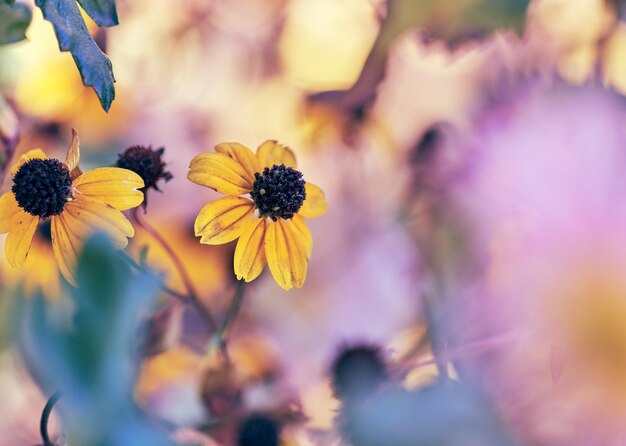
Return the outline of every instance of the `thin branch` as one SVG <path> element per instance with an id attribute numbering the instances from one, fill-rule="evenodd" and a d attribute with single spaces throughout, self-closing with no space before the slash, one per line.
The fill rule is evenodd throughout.
<path id="1" fill-rule="evenodd" d="M 133 212 L 133 217 L 137 224 L 151 236 L 161 246 L 172 261 L 185 287 L 188 294 L 183 301 L 188 301 L 205 321 L 212 333 L 218 332 L 218 326 L 211 313 L 202 303 L 187 271 L 178 256 L 168 243 L 159 232 L 144 219 L 139 210 L 139 208 L 135 208 Z M 167 292 L 182 300 L 182 296 L 170 289 L 166 289 Z"/>
<path id="2" fill-rule="evenodd" d="M 220 329 L 218 334 L 218 338 L 220 345 L 225 345 L 227 332 L 234 322 L 240 310 L 244 295 L 245 286 L 245 282 L 241 279 L 237 284 L 231 303 L 230 307 L 226 315 L 226 317 L 221 328 Z"/>

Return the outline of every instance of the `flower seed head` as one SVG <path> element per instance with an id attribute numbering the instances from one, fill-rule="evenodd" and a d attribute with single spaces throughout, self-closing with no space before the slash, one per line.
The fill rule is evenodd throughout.
<path id="1" fill-rule="evenodd" d="M 265 168 L 262 173 L 256 173 L 251 195 L 262 217 L 269 217 L 275 222 L 278 218 L 287 219 L 291 219 L 300 209 L 306 197 L 305 186 L 305 182 L 302 177 L 302 173 L 294 169 L 281 164 L 282 165 L 275 165 L 270 168 Z"/>
<path id="2" fill-rule="evenodd" d="M 239 429 L 239 436 L 237 444 L 239 446 L 278 446 L 279 442 L 279 428 L 274 420 L 262 415 L 252 415 L 243 422 Z"/>
<path id="3" fill-rule="evenodd" d="M 387 365 L 382 357 L 380 349 L 374 346 L 366 345 L 357 345 L 343 350 L 335 359 L 332 366 L 332 382 L 336 396 L 346 402 L 350 401 L 352 402 L 361 401 L 368 398 L 377 392 L 381 387 L 389 378 L 388 374 Z"/>
<path id="4" fill-rule="evenodd" d="M 31 159 L 20 166 L 13 179 L 12 191 L 20 208 L 32 215 L 44 218 L 60 214 L 63 210 L 65 205 L 72 195 L 72 183 L 69 170 L 59 161 L 55 159 Z"/>
<path id="5" fill-rule="evenodd" d="M 161 148 L 155 150 L 150 146 L 146 147 L 144 146 L 136 145 L 126 148 L 124 152 L 118 155 L 116 166 L 130 170 L 138 174 L 144 181 L 146 189 L 153 188 L 159 191 L 157 183 L 160 179 L 164 179 L 166 182 L 172 179 L 172 173 L 165 171 L 166 163 L 161 159 L 165 149 Z"/>
<path id="6" fill-rule="evenodd" d="M 150 146 L 145 146 L 135 145 L 127 148 L 119 155 L 116 163 L 116 167 L 124 168 L 132 171 L 138 174 L 144 181 L 145 187 L 141 189 L 146 196 L 147 190 L 151 188 L 160 191 L 158 185 L 158 181 L 162 179 L 166 182 L 173 178 L 172 174 L 165 170 L 166 163 L 161 159 L 165 149 L 163 147 L 155 150 Z M 143 203 L 144 209 L 147 205 L 147 196 Z"/>

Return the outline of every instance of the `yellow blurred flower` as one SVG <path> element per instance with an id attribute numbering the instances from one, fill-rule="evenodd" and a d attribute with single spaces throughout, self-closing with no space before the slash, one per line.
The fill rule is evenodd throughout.
<path id="1" fill-rule="evenodd" d="M 102 231 L 110 236 L 117 248 L 124 248 L 127 244 L 127 237 L 134 236 L 134 228 L 120 211 L 138 206 L 143 201 L 143 194 L 138 189 L 145 185 L 138 175 L 126 169 L 114 168 L 98 168 L 83 174 L 78 166 L 80 155 L 77 135 L 74 131 L 72 144 L 68 150 L 65 162 L 50 158 L 40 149 L 34 149 L 25 153 L 12 168 L 13 182 L 12 189 L 0 196 L 0 234 L 8 233 L 5 243 L 5 253 L 8 263 L 13 267 L 19 269 L 23 268 L 39 223 L 50 219 L 51 225 L 52 248 L 61 273 L 70 283 L 75 284 L 73 269 L 82 240 L 95 231 Z"/>
<path id="2" fill-rule="evenodd" d="M 248 148 L 238 143 L 220 143 L 215 148 L 215 153 L 204 153 L 195 157 L 191 162 L 188 177 L 190 181 L 213 189 L 227 196 L 206 205 L 200 210 L 194 225 L 195 235 L 201 237 L 200 243 L 215 245 L 227 243 L 238 238 L 234 258 L 234 270 L 237 278 L 249 282 L 258 277 L 267 263 L 275 280 L 283 289 L 300 288 L 305 280 L 308 262 L 312 247 L 312 236 L 303 218 L 320 217 L 326 213 L 328 206 L 323 191 L 318 187 L 302 179 L 302 175 L 298 170 L 295 155 L 291 149 L 273 140 L 268 140 L 261 144 L 255 154 Z M 240 196 L 244 194 L 250 194 L 250 198 Z"/>
<path id="3" fill-rule="evenodd" d="M 80 128 L 82 139 L 98 146 L 105 143 L 113 136 L 124 132 L 129 128 L 134 112 L 132 94 L 122 81 L 116 84 L 117 98 L 108 114 L 104 111 L 95 92 L 83 84 L 80 74 L 73 59 L 66 52 L 60 52 L 49 23 L 44 20 L 39 10 L 35 8 L 32 22 L 28 30 L 28 41 L 9 50 L 14 64 L 19 68 L 19 75 L 15 77 L 13 94 L 18 111 L 42 121 L 58 123 L 68 127 Z M 87 15 L 83 14 L 88 30 L 100 44 L 106 41 L 106 35 Z"/>
<path id="4" fill-rule="evenodd" d="M 218 295 L 228 281 L 226 265 L 228 250 L 206 250 L 203 246 L 199 245 L 193 235 L 190 222 L 186 217 L 160 216 L 152 215 L 152 226 L 159 228 L 159 232 L 169 245 L 175 248 L 183 267 L 186 271 L 192 284 L 210 306 L 217 306 L 217 302 L 210 302 L 210 298 Z M 139 258 L 141 251 L 147 247 L 146 262 L 154 271 L 164 275 L 164 280 L 167 287 L 182 293 L 186 293 L 186 288 L 174 262 L 169 254 L 154 236 L 139 227 L 130 247 L 135 258 Z"/>

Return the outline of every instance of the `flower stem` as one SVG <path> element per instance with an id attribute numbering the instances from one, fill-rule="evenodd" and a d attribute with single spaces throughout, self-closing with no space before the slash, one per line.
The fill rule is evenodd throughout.
<path id="1" fill-rule="evenodd" d="M 49 418 L 54 407 L 57 402 L 61 396 L 61 392 L 54 392 L 51 396 L 46 403 L 42 412 L 40 423 L 40 434 L 43 442 L 43 446 L 54 446 L 54 443 L 50 440 L 48 432 L 48 424 Z"/>
<path id="2" fill-rule="evenodd" d="M 210 311 L 202 304 L 197 292 L 188 274 L 179 257 L 158 231 L 146 221 L 140 213 L 139 208 L 133 209 L 133 216 L 136 223 L 159 243 L 169 257 L 172 261 L 187 291 L 187 296 L 182 300 L 188 302 L 195 308 L 198 313 L 204 320 L 212 332 L 218 332 L 218 326 Z M 170 294 L 174 295 L 173 290 L 168 290 Z M 184 297 L 179 294 L 176 298 Z"/>
<path id="3" fill-rule="evenodd" d="M 244 295 L 245 285 L 245 281 L 239 279 L 230 306 L 223 323 L 218 333 L 218 342 L 223 349 L 225 349 L 227 332 L 234 322 L 240 310 Z"/>
<path id="4" fill-rule="evenodd" d="M 422 302 L 427 325 L 427 334 L 430 341 L 431 347 L 435 361 L 436 366 L 440 377 L 444 379 L 449 379 L 448 365 L 449 361 L 444 357 L 444 353 L 447 347 L 445 339 L 442 335 L 440 328 L 441 324 L 441 317 L 438 312 L 439 308 L 435 296 L 429 293 L 425 293 L 422 297 Z"/>

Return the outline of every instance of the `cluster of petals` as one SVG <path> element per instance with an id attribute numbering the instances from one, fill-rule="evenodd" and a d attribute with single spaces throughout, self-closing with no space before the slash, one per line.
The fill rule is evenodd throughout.
<path id="1" fill-rule="evenodd" d="M 238 279 L 248 282 L 259 276 L 267 263 L 275 280 L 283 289 L 300 288 L 304 283 L 312 247 L 312 236 L 303 218 L 320 217 L 326 213 L 328 207 L 323 191 L 309 181 L 305 183 L 306 197 L 299 211 L 290 219 L 273 219 L 258 215 L 254 201 L 246 195 L 252 192 L 256 174 L 261 173 L 264 169 L 282 165 L 293 169 L 297 168 L 296 157 L 291 149 L 273 140 L 267 140 L 259 146 L 256 153 L 239 143 L 222 143 L 217 145 L 214 152 L 201 153 L 191 161 L 188 179 L 194 183 L 208 187 L 226 196 L 203 206 L 195 220 L 195 235 L 201 237 L 200 243 L 215 245 L 227 243 L 238 239 L 234 257 L 234 270 Z"/>
<path id="2" fill-rule="evenodd" d="M 134 228 L 121 211 L 136 207 L 142 203 L 144 195 L 139 189 L 145 186 L 140 176 L 130 170 L 112 167 L 97 168 L 83 173 L 78 166 L 80 156 L 77 137 L 74 133 L 74 139 L 63 164 L 71 174 L 71 193 L 61 212 L 49 217 L 51 224 L 52 248 L 60 271 L 67 281 L 75 285 L 74 270 L 78 254 L 85 239 L 95 232 L 101 232 L 107 234 L 119 250 L 128 244 L 128 237 L 134 236 Z M 38 226 L 44 219 L 28 212 L 19 205 L 13 190 L 0 195 L 0 234 L 8 233 L 5 243 L 5 253 L 8 263 L 15 268 L 22 269 L 25 263 Z M 47 159 L 45 152 L 40 149 L 33 149 L 23 154 L 11 169 L 11 174 L 15 175 L 23 164 L 34 159 Z"/>

